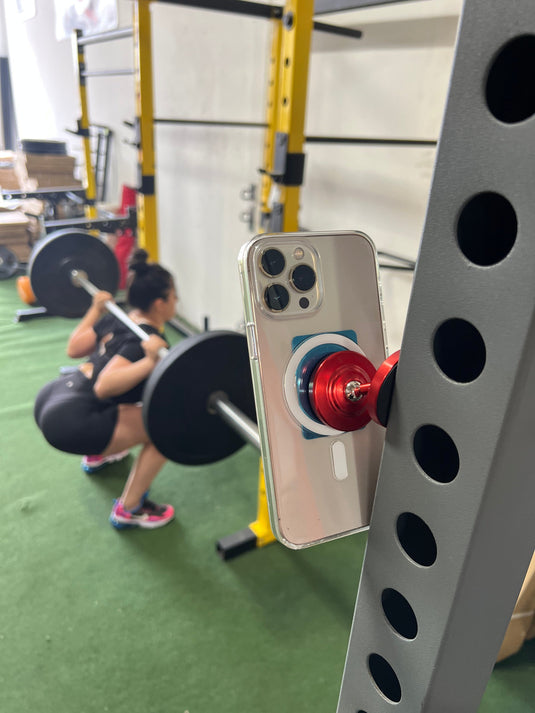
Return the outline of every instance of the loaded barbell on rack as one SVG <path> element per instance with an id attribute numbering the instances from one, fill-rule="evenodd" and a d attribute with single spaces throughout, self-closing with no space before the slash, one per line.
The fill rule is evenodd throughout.
<path id="1" fill-rule="evenodd" d="M 212 463 L 231 455 L 248 441 L 260 448 L 255 420 L 255 409 L 246 338 L 243 334 L 229 331 L 213 331 L 186 338 L 162 354 L 146 385 L 143 401 L 143 419 L 150 438 L 163 455 L 174 462 L 191 465 Z M 89 308 L 93 294 L 100 289 L 115 294 L 119 280 L 119 269 L 113 252 L 98 238 L 84 231 L 63 230 L 50 234 L 36 245 L 29 262 L 29 273 L 32 289 L 39 301 L 51 314 L 68 317 L 81 317 Z M 105 307 L 142 340 L 149 336 L 113 301 L 108 301 Z"/>
<path id="2" fill-rule="evenodd" d="M 174 462 L 191 465 L 212 463 L 231 455 L 247 441 L 260 450 L 260 440 L 255 420 L 255 408 L 246 337 L 239 333 L 228 331 L 212 331 L 186 338 L 170 349 L 162 349 L 161 358 L 147 381 L 143 401 L 143 419 L 150 438 L 163 455 Z M 84 231 L 61 230 L 48 236 L 36 245 L 29 262 L 30 283 L 36 298 L 53 315 L 79 318 L 88 310 L 93 295 L 101 289 L 115 295 L 119 280 L 119 270 L 114 254 L 100 239 Z M 387 424 L 399 352 L 392 355 L 377 369 L 361 354 L 343 350 L 319 360 L 311 376 L 308 389 L 310 404 L 319 421 L 341 430 L 357 430 L 372 419 L 383 426 Z M 114 301 L 108 300 L 106 308 L 143 341 L 149 337 Z"/>

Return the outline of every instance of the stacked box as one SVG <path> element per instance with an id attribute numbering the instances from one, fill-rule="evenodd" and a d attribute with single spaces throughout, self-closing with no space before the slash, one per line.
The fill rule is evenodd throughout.
<path id="1" fill-rule="evenodd" d="M 75 158 L 67 155 L 49 154 L 33 154 L 20 152 L 17 156 L 16 170 L 19 181 L 24 185 L 34 181 L 38 188 L 67 187 L 82 187 L 82 182 L 74 178 Z"/>
<path id="2" fill-rule="evenodd" d="M 42 237 L 45 235 L 44 228 L 45 206 L 45 202 L 37 199 L 26 199 L 21 201 L 18 210 L 22 211 L 28 219 L 28 233 L 29 243 L 31 247 Z"/>
<path id="3" fill-rule="evenodd" d="M 9 250 L 15 255 L 19 262 L 26 262 L 30 255 L 32 243 L 33 242 L 30 230 L 30 218 L 20 211 L 6 211 L 0 213 L 0 244 Z"/>
<path id="4" fill-rule="evenodd" d="M 17 190 L 21 188 L 19 177 L 16 170 L 16 154 L 12 151 L 0 151 L 0 188 L 6 190 Z"/>
<path id="5" fill-rule="evenodd" d="M 33 245 L 42 237 L 43 232 L 42 223 L 45 207 L 44 202 L 36 199 L 29 199 L 16 202 L 16 207 L 10 208 L 8 204 L 0 205 L 0 243 L 14 254 L 19 262 L 27 262 Z"/>

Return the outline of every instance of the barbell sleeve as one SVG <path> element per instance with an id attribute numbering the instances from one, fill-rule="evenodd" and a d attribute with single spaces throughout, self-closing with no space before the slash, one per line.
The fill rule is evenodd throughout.
<path id="1" fill-rule="evenodd" d="M 229 425 L 245 440 L 260 450 L 260 439 L 257 425 L 230 401 L 224 392 L 217 391 L 212 394 L 208 402 L 208 410 L 216 413 Z"/>

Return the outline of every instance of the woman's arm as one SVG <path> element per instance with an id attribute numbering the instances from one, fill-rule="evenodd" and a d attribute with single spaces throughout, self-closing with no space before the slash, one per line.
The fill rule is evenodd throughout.
<path id="1" fill-rule="evenodd" d="M 71 334 L 67 346 L 67 355 L 71 358 L 80 358 L 89 355 L 95 349 L 97 342 L 97 337 L 93 328 L 96 323 L 104 313 L 106 311 L 105 302 L 112 299 L 111 293 L 103 291 L 99 291 L 93 298 L 91 306 L 81 321 Z"/>
<path id="2" fill-rule="evenodd" d="M 119 395 L 132 389 L 149 376 L 158 360 L 158 352 L 163 347 L 167 347 L 166 342 L 156 335 L 151 335 L 148 340 L 141 343 L 146 355 L 140 360 L 132 362 L 120 355 L 115 355 L 100 373 L 94 386 L 94 391 L 98 398 L 103 399 Z"/>

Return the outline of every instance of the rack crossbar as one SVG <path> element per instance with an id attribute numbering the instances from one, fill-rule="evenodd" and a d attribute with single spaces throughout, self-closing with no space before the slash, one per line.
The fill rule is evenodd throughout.
<path id="1" fill-rule="evenodd" d="M 133 36 L 133 27 L 128 27 L 126 28 L 121 28 L 116 30 L 84 36 L 79 36 L 77 39 L 78 46 L 89 45 L 131 37 Z"/>
<path id="2" fill-rule="evenodd" d="M 117 70 L 104 70 L 86 71 L 82 71 L 81 74 L 83 78 L 92 77 L 105 77 L 122 76 L 133 75 L 135 70 L 129 69 L 119 69 Z"/>
<path id="3" fill-rule="evenodd" d="M 282 7 L 256 2 L 249 2 L 245 0 L 161 0 L 163 3 L 194 7 L 200 9 L 208 9 L 265 18 L 270 19 L 274 19 L 282 17 Z"/>

